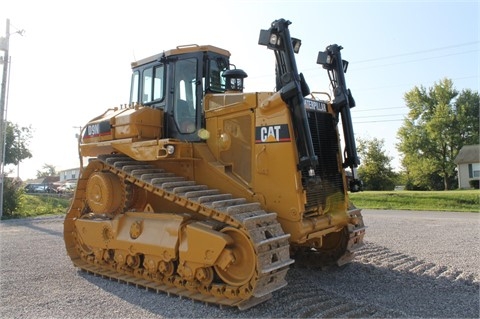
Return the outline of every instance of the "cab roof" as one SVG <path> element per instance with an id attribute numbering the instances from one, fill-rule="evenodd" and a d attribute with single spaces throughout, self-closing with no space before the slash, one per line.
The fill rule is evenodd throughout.
<path id="1" fill-rule="evenodd" d="M 163 57 L 187 53 L 198 52 L 204 52 L 208 51 L 220 54 L 225 56 L 230 57 L 230 52 L 226 50 L 210 45 L 202 45 L 193 44 L 189 45 L 184 45 L 178 46 L 174 49 L 169 50 L 137 61 L 132 62 L 131 65 L 132 68 L 140 66 L 151 62 L 156 61 Z"/>

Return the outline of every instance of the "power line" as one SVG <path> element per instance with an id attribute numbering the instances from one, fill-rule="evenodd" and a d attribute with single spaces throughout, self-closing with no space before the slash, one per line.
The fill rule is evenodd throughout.
<path id="1" fill-rule="evenodd" d="M 376 114 L 378 115 L 366 116 L 358 116 L 354 117 L 357 119 L 368 118 L 375 118 L 384 117 L 401 116 L 405 116 L 405 114 L 384 114 L 386 115 Z"/>
<path id="2" fill-rule="evenodd" d="M 406 106 L 399 106 L 397 107 L 386 107 L 380 108 L 368 109 L 364 109 L 364 107 L 361 107 L 363 108 L 357 110 L 355 107 L 355 112 L 366 112 L 370 111 L 385 110 L 397 109 L 402 108 L 406 108 Z"/>
<path id="3" fill-rule="evenodd" d="M 355 91 L 362 90 L 360 91 L 375 90 L 384 89 L 400 87 L 411 86 L 420 86 L 417 84 L 408 84 L 404 83 L 406 84 L 389 85 L 385 86 L 371 87 L 364 88 L 360 87 L 355 88 Z M 453 81 L 463 80 L 470 79 L 478 78 L 478 76 L 476 75 L 471 75 L 469 76 L 465 76 L 453 78 L 449 78 Z"/>
<path id="4" fill-rule="evenodd" d="M 370 62 L 376 62 L 380 60 L 385 60 L 405 56 L 407 56 L 432 52 L 458 47 L 471 45 L 480 43 L 480 41 L 471 42 L 460 44 L 447 46 L 439 48 L 430 49 L 401 54 L 376 58 L 372 59 L 357 61 L 353 61 L 349 64 L 355 65 Z M 472 50 L 446 54 L 440 56 L 428 57 L 405 61 L 386 64 L 370 66 L 368 67 L 355 68 L 355 70 L 360 70 L 367 69 L 390 66 L 394 65 L 410 63 L 422 61 L 426 60 L 435 59 L 452 56 L 472 53 L 480 51 L 476 49 Z M 302 72 L 308 72 L 319 68 L 313 68 L 306 69 Z"/>
<path id="5" fill-rule="evenodd" d="M 371 66 L 367 66 L 359 68 L 355 68 L 355 70 L 362 70 L 366 69 L 379 68 L 383 67 L 396 65 L 410 63 L 423 61 L 428 60 L 437 59 L 451 56 L 467 54 L 477 52 L 480 50 L 469 50 L 471 51 L 466 51 L 448 54 L 443 55 L 439 56 L 420 58 L 418 59 L 405 61 L 386 64 L 377 65 Z"/>
<path id="6" fill-rule="evenodd" d="M 414 119 L 410 118 L 405 114 L 394 114 L 390 115 L 388 114 L 386 115 L 378 115 L 354 117 L 352 119 L 356 125 L 357 124 L 370 123 L 385 122 L 402 121 L 406 120 L 415 122 L 418 121 L 423 121 L 421 122 L 425 121 L 421 119 L 423 117 L 419 117 Z M 405 117 L 401 119 L 379 120 L 365 121 L 361 121 L 357 122 L 356 119 L 369 118 L 379 118 L 393 116 L 400 116 L 398 115 L 403 116 Z M 450 119 L 450 117 L 448 116 L 437 116 L 434 118 L 441 119 Z"/>
<path id="7" fill-rule="evenodd" d="M 451 45 L 443 47 L 435 48 L 424 50 L 422 50 L 394 55 L 382 57 L 371 59 L 356 61 L 352 61 L 352 63 L 358 64 L 363 63 L 381 60 L 389 59 L 398 57 L 407 56 L 426 53 L 431 52 L 443 50 L 453 48 L 472 45 L 475 44 L 479 44 L 480 42 L 480 41 L 472 41 L 474 42 L 460 43 L 462 44 Z"/>
<path id="8" fill-rule="evenodd" d="M 398 119 L 384 120 L 380 120 L 364 121 L 360 121 L 358 122 L 353 119 L 353 124 L 360 124 L 375 123 L 392 122 L 397 122 L 404 121 L 404 119 Z"/>

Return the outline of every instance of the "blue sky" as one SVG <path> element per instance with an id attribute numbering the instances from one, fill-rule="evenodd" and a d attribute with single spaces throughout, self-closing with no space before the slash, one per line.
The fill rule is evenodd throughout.
<path id="1" fill-rule="evenodd" d="M 355 134 L 359 137 L 384 139 L 387 154 L 394 158 L 392 165 L 399 169 L 399 155 L 395 149 L 396 133 L 408 111 L 403 100 L 404 94 L 416 86 L 431 87 L 444 77 L 452 79 L 457 90 L 470 89 L 479 91 L 479 55 L 480 48 L 479 25 L 480 9 L 478 1 L 185 1 L 63 1 L 7 0 L 0 13 L 0 36 L 5 36 L 6 18 L 10 19 L 12 33 L 24 29 L 25 35 L 12 34 L 10 40 L 11 69 L 7 119 L 23 126 L 31 125 L 35 133 L 30 148 L 34 157 L 20 164 L 20 178 L 33 178 L 44 164 L 52 164 L 59 170 L 78 167 L 75 133 L 78 127 L 111 107 L 127 103 L 129 94 L 130 62 L 185 44 L 211 44 L 228 50 L 232 53 L 231 62 L 248 73 L 246 91 L 272 91 L 275 85 L 273 53 L 257 43 L 259 30 L 268 28 L 273 19 L 284 18 L 291 21 L 290 31 L 293 36 L 302 39 L 302 47 L 297 58 L 298 69 L 303 73 L 312 91 L 329 91 L 328 75 L 316 62 L 317 52 L 334 43 L 344 46 L 342 57 L 351 63 L 345 78 L 358 105 L 352 110 Z"/>

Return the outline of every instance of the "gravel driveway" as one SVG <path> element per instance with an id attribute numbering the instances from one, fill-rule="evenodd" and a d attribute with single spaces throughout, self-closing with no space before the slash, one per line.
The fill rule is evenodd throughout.
<path id="1" fill-rule="evenodd" d="M 364 218 L 368 227 L 365 239 L 366 245 L 358 252 L 354 262 L 344 267 L 319 270 L 292 267 L 287 274 L 288 286 L 274 293 L 272 299 L 254 308 L 242 312 L 234 308 L 214 306 L 149 291 L 88 274 L 74 268 L 66 254 L 63 241 L 63 217 L 55 217 L 6 221 L 0 222 L 0 318 L 190 318 L 305 318 L 309 317 L 378 318 L 392 317 L 479 318 L 480 314 L 479 298 L 480 276 L 479 272 L 480 248 L 480 214 L 470 213 L 418 212 L 363 210 Z"/>

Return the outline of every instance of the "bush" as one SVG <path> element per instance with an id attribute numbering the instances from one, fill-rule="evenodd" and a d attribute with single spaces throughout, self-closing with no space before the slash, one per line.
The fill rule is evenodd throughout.
<path id="1" fill-rule="evenodd" d="M 7 218 L 11 217 L 18 208 L 20 203 L 20 198 L 23 193 L 23 189 L 21 187 L 21 182 L 17 180 L 11 178 L 6 177 L 4 178 L 3 197 L 3 216 Z"/>
<path id="2" fill-rule="evenodd" d="M 470 180 L 469 183 L 471 188 L 478 189 L 480 189 L 480 180 Z"/>
<path id="3" fill-rule="evenodd" d="M 15 179 L 9 178 L 4 178 L 3 210 L 2 219 L 8 219 L 32 217 L 47 215 L 65 214 L 70 206 L 70 199 L 60 195 L 44 194 L 26 194 L 21 182 Z"/>

